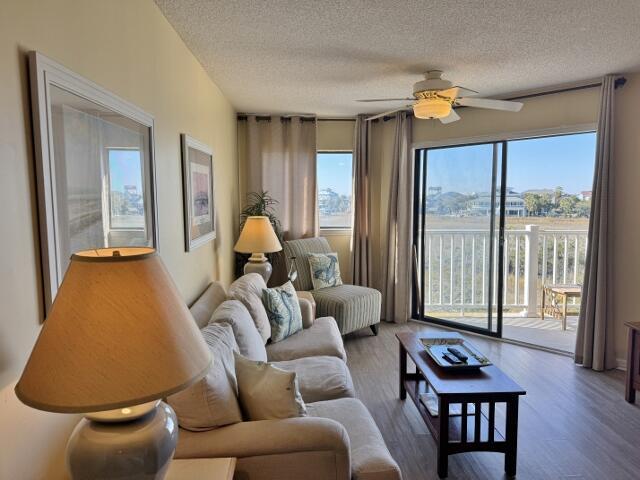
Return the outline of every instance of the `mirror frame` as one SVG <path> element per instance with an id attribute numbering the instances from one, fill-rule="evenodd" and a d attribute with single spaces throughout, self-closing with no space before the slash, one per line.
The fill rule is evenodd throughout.
<path id="1" fill-rule="evenodd" d="M 158 249 L 159 245 L 156 176 L 154 143 L 154 119 L 151 115 L 93 82 L 75 73 L 36 51 L 32 51 L 28 54 L 35 157 L 41 260 L 43 281 L 45 316 L 49 312 L 64 275 L 60 261 L 59 235 L 57 228 L 56 184 L 50 88 L 53 85 L 139 123 L 149 129 L 150 179 L 150 209 L 152 247 Z"/>

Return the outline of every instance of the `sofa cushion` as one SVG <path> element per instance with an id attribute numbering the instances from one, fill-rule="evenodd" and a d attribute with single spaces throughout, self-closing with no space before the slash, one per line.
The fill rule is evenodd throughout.
<path id="1" fill-rule="evenodd" d="M 266 288 L 263 292 L 262 300 L 268 316 L 271 328 L 271 342 L 278 342 L 301 330 L 302 330 L 302 315 L 298 297 L 291 282 L 290 281 L 279 287 L 271 288 Z"/>
<path id="2" fill-rule="evenodd" d="M 213 312 L 217 309 L 219 305 L 227 299 L 227 294 L 222 284 L 218 282 L 212 282 L 207 288 L 191 306 L 190 311 L 199 328 L 203 328 L 208 324 Z"/>
<path id="3" fill-rule="evenodd" d="M 325 288 L 311 292 L 316 302 L 317 316 L 330 316 L 335 318 L 341 334 L 345 334 L 380 322 L 381 293 L 375 289 L 353 285 L 340 285 L 340 286 Z"/>
<path id="4" fill-rule="evenodd" d="M 389 452 L 382 436 L 373 419 L 367 409 L 359 400 L 351 398 L 345 398 L 334 400 L 312 403 L 307 406 L 309 416 L 321 418 L 327 418 L 337 421 L 345 427 L 350 440 L 352 480 L 401 480 L 402 476 L 399 468 Z"/>
<path id="5" fill-rule="evenodd" d="M 215 311 L 211 317 L 210 323 L 226 323 L 231 325 L 236 342 L 240 353 L 247 358 L 257 361 L 267 361 L 267 356 L 265 347 L 262 339 L 253 321 L 249 312 L 242 302 L 236 300 L 226 300 Z"/>
<path id="6" fill-rule="evenodd" d="M 343 284 L 341 277 L 338 256 L 334 251 L 333 253 L 321 254 L 317 254 L 313 253 L 309 254 L 308 258 L 310 269 L 312 283 L 314 290 L 341 285 Z"/>
<path id="7" fill-rule="evenodd" d="M 262 292 L 267 286 L 262 276 L 256 273 L 250 273 L 241 277 L 231 284 L 228 290 L 228 294 L 230 298 L 241 301 L 249 311 L 265 345 L 271 335 L 271 330 L 269 321 L 266 310 L 262 302 Z"/>
<path id="8" fill-rule="evenodd" d="M 291 418 L 306 415 L 306 407 L 300 393 L 296 372 L 283 370 L 265 362 L 257 362 L 247 359 L 239 354 L 235 354 L 235 362 L 240 402 L 247 419 L 252 421 Z"/>
<path id="9" fill-rule="evenodd" d="M 341 336 L 334 318 L 317 318 L 310 327 L 302 330 L 280 342 L 268 344 L 266 347 L 269 361 L 282 361 L 305 357 L 320 356 L 334 356 L 346 361 L 346 355 Z"/>
<path id="10" fill-rule="evenodd" d="M 303 399 L 307 403 L 346 397 L 354 397 L 355 393 L 350 373 L 344 361 L 336 357 L 328 356 L 315 356 L 286 361 L 274 362 L 273 365 L 284 370 L 296 372 L 301 395 Z"/>
<path id="11" fill-rule="evenodd" d="M 210 349 L 214 360 L 206 376 L 186 389 L 168 397 L 167 400 L 176 413 L 180 427 L 195 431 L 207 430 L 242 421 L 242 415 L 237 397 L 238 389 L 234 365 L 234 350 L 236 346 L 231 326 L 226 324 L 210 324 L 201 331 Z"/>

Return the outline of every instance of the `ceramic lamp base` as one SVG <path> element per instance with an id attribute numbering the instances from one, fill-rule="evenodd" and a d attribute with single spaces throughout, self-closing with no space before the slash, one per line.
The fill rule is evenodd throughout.
<path id="1" fill-rule="evenodd" d="M 67 466 L 73 480 L 82 480 L 116 478 L 120 480 L 159 480 L 163 479 L 169 467 L 176 447 L 178 435 L 178 425 L 176 416 L 172 408 L 161 401 L 158 406 L 140 418 L 118 422 L 112 420 L 102 421 L 83 419 L 74 429 L 67 446 Z"/>
<path id="2" fill-rule="evenodd" d="M 267 284 L 272 272 L 272 266 L 265 256 L 263 255 L 260 257 L 254 254 L 244 266 L 244 274 L 257 273 L 261 275 Z"/>

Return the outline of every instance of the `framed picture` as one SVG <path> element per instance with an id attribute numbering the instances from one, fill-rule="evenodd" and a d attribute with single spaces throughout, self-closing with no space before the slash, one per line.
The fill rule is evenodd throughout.
<path id="1" fill-rule="evenodd" d="M 181 134 L 183 177 L 184 209 L 185 235 L 185 248 L 188 252 L 216 238 L 216 218 L 214 180 L 213 153 L 211 148 L 187 135 Z"/>
<path id="2" fill-rule="evenodd" d="M 35 143 L 36 169 L 45 309 L 48 313 L 69 264 L 70 257 L 75 251 L 105 247 L 147 246 L 158 248 L 158 237 L 153 136 L 154 121 L 152 116 L 94 83 L 78 75 L 37 52 L 29 52 L 29 65 Z"/>

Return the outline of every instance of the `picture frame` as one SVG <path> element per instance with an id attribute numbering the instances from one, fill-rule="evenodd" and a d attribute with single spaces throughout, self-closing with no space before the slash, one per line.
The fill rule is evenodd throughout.
<path id="1" fill-rule="evenodd" d="M 159 249 L 154 140 L 154 118 L 143 110 L 36 51 L 30 51 L 28 56 L 36 167 L 36 178 L 45 318 L 50 310 L 73 253 L 80 250 L 109 247 L 146 246 Z"/>
<path id="2" fill-rule="evenodd" d="M 184 217 L 185 251 L 189 252 L 211 241 L 216 238 L 216 214 L 213 151 L 209 146 L 185 134 L 181 134 Z"/>

